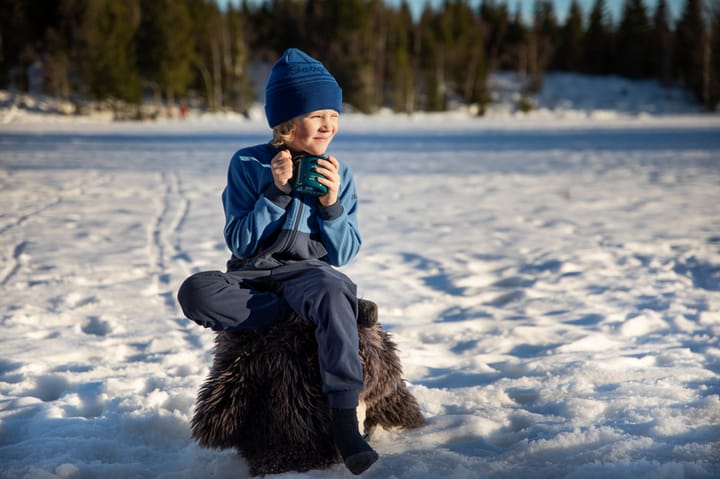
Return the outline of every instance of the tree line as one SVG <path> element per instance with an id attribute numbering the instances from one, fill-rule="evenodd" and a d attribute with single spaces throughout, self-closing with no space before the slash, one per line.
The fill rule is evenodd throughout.
<path id="1" fill-rule="evenodd" d="M 453 104 L 477 104 L 480 114 L 489 101 L 488 74 L 496 70 L 512 70 L 527 78 L 529 88 L 538 90 L 547 71 L 580 72 L 595 75 L 614 74 L 636 79 L 653 78 L 690 89 L 707 109 L 716 109 L 720 100 L 720 7 L 717 0 L 685 0 L 679 18 L 672 20 L 666 0 L 658 0 L 652 11 L 642 0 L 625 0 L 620 19 L 612 19 L 605 0 L 595 0 L 587 13 L 573 0 L 563 22 L 559 21 L 551 0 L 536 0 L 531 20 L 526 21 L 503 2 L 484 0 L 476 7 L 467 0 L 447 0 L 437 9 L 427 4 L 417 19 L 406 2 L 391 7 L 382 0 L 277 0 L 231 4 L 224 10 L 211 0 L 0 0 L 0 85 L 22 91 L 37 90 L 69 100 L 95 99 L 137 106 L 150 94 L 158 104 L 174 105 L 191 97 L 207 109 L 246 112 L 257 97 L 254 68 L 272 63 L 287 46 L 299 47 L 324 62 L 343 87 L 345 101 L 358 111 L 371 112 L 386 106 L 398 112 L 445 110 Z"/>

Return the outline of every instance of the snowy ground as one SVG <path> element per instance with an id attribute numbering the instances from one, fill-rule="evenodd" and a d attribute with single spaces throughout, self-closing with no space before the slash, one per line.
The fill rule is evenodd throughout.
<path id="1" fill-rule="evenodd" d="M 399 343 L 405 374 L 429 421 L 425 428 L 404 433 L 379 432 L 372 441 L 382 458 L 364 477 L 408 479 L 543 478 L 720 478 L 720 118 L 703 116 L 585 118 L 471 119 L 451 115 L 418 117 L 344 117 L 332 151 L 354 169 L 360 191 L 363 250 L 345 270 L 358 284 L 361 295 L 379 302 L 381 321 Z M 244 459 L 233 453 L 200 449 L 190 438 L 188 424 L 196 391 L 208 372 L 213 334 L 183 319 L 173 299 L 178 285 L 191 272 L 225 266 L 220 193 L 229 156 L 240 146 L 268 139 L 261 121 L 222 123 L 198 120 L 193 122 L 133 125 L 66 122 L 11 123 L 0 130 L 0 478 L 246 478 Z M 280 476 L 304 478 L 351 477 L 341 465 L 329 470 Z"/>

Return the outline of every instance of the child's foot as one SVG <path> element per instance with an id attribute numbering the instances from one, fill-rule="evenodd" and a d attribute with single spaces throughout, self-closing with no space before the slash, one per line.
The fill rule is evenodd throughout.
<path id="1" fill-rule="evenodd" d="M 344 462 L 348 470 L 350 470 L 355 475 L 359 475 L 365 471 L 378 460 L 379 456 L 374 450 L 370 449 L 371 450 L 357 453 L 344 459 Z"/>
<path id="2" fill-rule="evenodd" d="M 367 470 L 370 466 L 376 462 L 379 456 L 363 438 L 359 432 L 356 410 L 354 409 L 332 409 L 332 430 L 335 443 L 341 455 L 346 466 L 353 474 L 358 475 Z"/>

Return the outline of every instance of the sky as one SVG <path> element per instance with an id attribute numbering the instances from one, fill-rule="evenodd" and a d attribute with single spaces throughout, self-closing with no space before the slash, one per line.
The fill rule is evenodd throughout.
<path id="1" fill-rule="evenodd" d="M 525 18 L 530 18 L 536 0 L 495 0 L 499 3 L 508 3 L 512 12 L 514 12 L 519 8 L 521 9 Z M 426 3 L 436 6 L 440 6 L 444 0 L 407 0 L 415 15 L 419 15 Z M 572 0 L 553 0 L 555 7 L 555 11 L 560 21 L 563 21 L 567 14 Z M 614 20 L 619 20 L 625 0 L 605 0 L 608 8 L 612 15 Z M 673 18 L 677 18 L 682 10 L 685 0 L 668 0 L 668 4 Z M 585 15 L 591 10 L 595 0 L 578 0 Z M 645 0 L 645 4 L 648 9 L 648 14 L 653 13 L 658 0 Z M 239 0 L 216 0 L 222 5 L 230 3 L 239 4 Z M 388 5 L 399 5 L 402 0 L 384 0 Z M 472 5 L 479 5 L 482 0 L 469 0 Z"/>

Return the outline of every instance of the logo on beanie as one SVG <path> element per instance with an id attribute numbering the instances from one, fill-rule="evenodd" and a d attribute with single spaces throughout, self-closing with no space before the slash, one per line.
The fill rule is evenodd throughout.
<path id="1" fill-rule="evenodd" d="M 305 66 L 295 65 L 289 65 L 288 70 L 289 74 L 308 73 L 316 72 L 323 74 L 326 72 L 325 68 L 321 65 L 309 65 Z"/>

